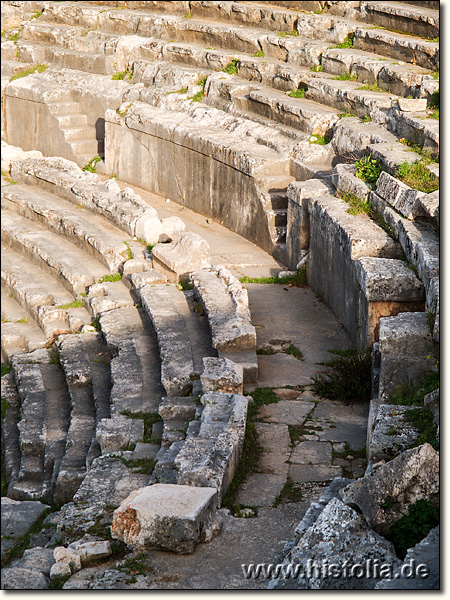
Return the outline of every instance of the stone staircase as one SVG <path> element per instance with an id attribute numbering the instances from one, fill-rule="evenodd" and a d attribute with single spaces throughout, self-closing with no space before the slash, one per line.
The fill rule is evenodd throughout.
<path id="1" fill-rule="evenodd" d="M 13 182 L 2 189 L 2 295 L 6 300 L 5 316 L 23 317 L 4 324 L 23 328 L 24 344 L 11 339 L 11 331 L 2 329 L 2 349 L 13 370 L 8 380 L 6 394 L 9 405 L 2 435 L 8 444 L 5 460 L 9 497 L 21 500 L 43 500 L 59 504 L 70 502 L 82 484 L 89 488 L 99 478 L 99 459 L 113 452 L 123 456 L 129 472 L 143 458 L 161 462 L 160 471 L 164 471 L 168 453 L 178 456 L 190 425 L 203 411 L 192 401 L 201 394 L 200 378 L 204 370 L 204 359 L 217 356 L 215 337 L 226 334 L 226 323 L 211 323 L 214 300 L 232 302 L 227 289 L 216 290 L 210 281 L 203 286 L 202 301 L 209 295 L 207 319 L 194 291 L 168 282 L 164 270 L 165 250 L 171 246 L 167 226 L 185 227 L 178 217 L 159 222 L 152 209 L 128 188 L 122 192 L 113 180 L 100 184 L 98 176 L 82 172 L 75 164 L 59 159 L 29 159 L 12 163 Z M 144 243 L 130 237 L 140 215 L 156 228 L 158 237 L 165 240 L 154 265 Z M 201 238 L 178 229 L 186 249 Z M 227 479 L 219 484 L 226 487 L 237 465 L 235 457 L 225 469 Z M 230 459 L 242 450 L 242 434 L 230 446 Z M 251 379 L 256 377 L 256 340 L 245 352 L 254 351 Z M 188 255 L 192 267 L 202 268 L 205 264 Z M 244 293 L 236 279 L 232 294 Z M 145 235 L 154 235 L 143 224 Z M 248 310 L 241 319 L 250 321 Z"/>

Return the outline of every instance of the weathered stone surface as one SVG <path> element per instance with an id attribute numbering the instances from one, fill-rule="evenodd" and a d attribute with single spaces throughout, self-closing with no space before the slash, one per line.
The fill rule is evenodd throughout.
<path id="1" fill-rule="evenodd" d="M 129 445 L 143 437 L 144 427 L 143 421 L 139 419 L 131 419 L 121 415 L 110 419 L 103 419 L 98 423 L 96 433 L 96 438 L 99 443 L 103 454 L 124 449 Z"/>
<path id="2" fill-rule="evenodd" d="M 428 394 L 424 398 L 424 406 L 432 412 L 435 419 L 435 423 L 439 425 L 440 403 L 440 388 Z"/>
<path id="3" fill-rule="evenodd" d="M 27 533 L 33 524 L 49 506 L 39 502 L 29 501 L 20 502 L 9 498 L 5 496 L 1 498 L 1 532 L 2 536 L 10 536 L 16 539 Z M 2 555 L 8 548 L 4 546 L 3 542 L 8 540 L 2 539 Z M 12 544 L 7 544 L 8 547 Z"/>
<path id="4" fill-rule="evenodd" d="M 243 367 L 225 358 L 219 358 L 207 357 L 203 359 L 204 368 L 201 377 L 201 381 L 203 392 L 219 392 L 231 394 L 242 394 L 243 390 Z"/>
<path id="5" fill-rule="evenodd" d="M 366 559 L 377 559 L 382 563 L 399 564 L 399 560 L 395 557 L 393 545 L 368 527 L 358 513 L 337 498 L 333 498 L 322 511 L 314 523 L 301 538 L 297 545 L 287 554 L 285 562 L 300 563 L 303 568 L 303 577 L 287 580 L 272 580 L 268 588 L 277 589 L 374 589 L 378 578 L 360 578 L 349 569 L 344 572 L 344 562 L 348 561 L 347 565 L 365 564 Z M 308 560 L 312 561 L 320 567 L 325 558 L 337 565 L 341 577 L 334 577 L 330 572 L 327 576 L 314 569 L 307 569 Z"/>
<path id="6" fill-rule="evenodd" d="M 145 286 L 159 284 L 167 282 L 167 277 L 162 273 L 154 269 L 150 269 L 142 272 L 134 272 L 128 276 L 129 279 L 134 287 L 139 289 Z"/>
<path id="7" fill-rule="evenodd" d="M 209 541 L 220 528 L 216 508 L 217 502 L 216 491 L 208 487 L 195 487 L 166 484 L 155 484 L 132 492 L 115 512 L 111 529 L 112 536 L 134 547 L 147 547 L 184 554 L 193 552 L 199 542 Z"/>
<path id="8" fill-rule="evenodd" d="M 206 487 L 216 487 L 219 505 L 224 494 L 234 475 L 240 459 L 244 439 L 248 399 L 242 396 L 210 392 L 202 395 L 201 402 L 205 406 L 200 419 L 200 427 L 197 434 L 188 435 L 183 447 L 175 459 L 175 467 L 177 471 L 177 480 L 179 484 Z"/>
<path id="9" fill-rule="evenodd" d="M 81 570 L 81 559 L 79 554 L 74 550 L 70 548 L 66 548 L 62 546 L 58 546 L 53 550 L 53 555 L 57 563 L 64 563 L 70 566 L 71 572 L 75 572 Z"/>
<path id="10" fill-rule="evenodd" d="M 164 421 L 168 421 L 172 420 L 179 421 L 189 421 L 195 419 L 196 406 L 190 397 L 169 397 L 163 398 L 158 410 L 158 411 Z"/>
<path id="11" fill-rule="evenodd" d="M 378 407 L 376 415 L 372 422 L 371 430 L 368 434 L 369 444 L 367 453 L 369 462 L 377 463 L 377 462 L 394 458 L 415 443 L 419 435 L 418 431 L 405 420 L 405 415 L 412 407 L 407 407 L 395 405 L 387 405 L 383 404 Z"/>
<path id="12" fill-rule="evenodd" d="M 426 98 L 420 99 L 416 99 L 398 98 L 398 102 L 400 110 L 407 112 L 415 112 L 422 111 L 426 110 L 427 106 L 427 102 Z"/>
<path id="13" fill-rule="evenodd" d="M 42 153 L 38 151 L 24 151 L 20 148 L 9 144 L 2 140 L 1 143 L 1 167 L 2 171 L 8 174 L 10 171 L 12 161 L 25 159 L 28 158 L 42 158 Z"/>
<path id="14" fill-rule="evenodd" d="M 56 579 L 69 577 L 72 572 L 70 567 L 68 563 L 62 562 L 57 562 L 52 565 L 49 576 L 52 581 Z"/>
<path id="15" fill-rule="evenodd" d="M 37 546 L 26 550 L 21 558 L 14 561 L 10 566 L 13 567 L 17 567 L 39 571 L 46 576 L 50 575 L 51 568 L 55 561 L 53 554 L 53 550 L 50 548 L 45 548 Z"/>
<path id="16" fill-rule="evenodd" d="M 359 507 L 362 511 L 369 525 L 381 533 L 388 533 L 391 525 L 408 512 L 408 507 L 419 499 L 426 499 L 436 504 L 438 500 L 439 490 L 439 454 L 428 444 L 423 445 L 406 451 L 386 464 L 381 466 L 372 474 L 364 477 L 351 484 L 340 492 L 341 496 L 345 503 Z"/>
<path id="17" fill-rule="evenodd" d="M 434 368 L 434 343 L 429 329 L 427 313 L 418 312 L 414 313 L 406 312 L 393 317 L 380 318 L 379 341 L 379 350 L 381 354 L 379 393 L 380 400 L 387 401 L 391 393 L 398 385 L 407 381 L 417 384 L 425 374 Z"/>
<path id="18" fill-rule="evenodd" d="M 152 250 L 154 264 L 167 276 L 169 281 L 175 282 L 188 279 L 190 273 L 199 269 L 209 268 L 210 264 L 210 251 L 209 246 L 206 241 L 196 234 L 189 232 L 182 232 L 178 230 L 173 233 L 172 242 L 165 244 L 157 244 Z"/>
<path id="19" fill-rule="evenodd" d="M 248 294 L 236 278 L 228 271 L 222 268 L 217 271 L 209 271 L 205 270 L 192 272 L 192 279 L 196 294 L 200 299 L 206 311 L 211 331 L 213 347 L 223 351 L 247 350 L 256 348 L 256 334 L 255 329 L 251 323 L 251 317 L 248 305 Z"/>
<path id="20" fill-rule="evenodd" d="M 421 200 L 424 196 L 423 192 L 420 192 L 411 188 L 383 170 L 377 181 L 377 193 L 406 218 L 413 219 L 419 216 L 424 216 L 421 206 Z"/>
<path id="21" fill-rule="evenodd" d="M 367 199 L 371 187 L 366 182 L 355 176 L 356 168 L 354 165 L 338 164 L 335 168 L 332 175 L 332 180 L 333 184 L 339 192 L 349 194 L 365 200 Z"/>
<path id="22" fill-rule="evenodd" d="M 94 541 L 90 542 L 74 542 L 69 545 L 68 549 L 72 549 L 78 553 L 81 560 L 81 564 L 83 567 L 97 561 L 107 559 L 111 554 L 111 546 L 109 541 Z"/>
<path id="23" fill-rule="evenodd" d="M 360 259 L 355 263 L 356 269 L 356 274 L 359 285 L 367 300 L 372 301 L 419 302 L 424 300 L 424 289 L 423 285 L 412 270 L 401 260 L 366 257 Z"/>
<path id="24" fill-rule="evenodd" d="M 440 553 L 440 531 L 439 526 L 430 531 L 426 537 L 412 548 L 408 549 L 403 564 L 396 568 L 391 579 L 384 579 L 376 584 L 375 589 L 394 590 L 440 590 L 440 563 L 439 559 Z M 402 576 L 402 566 L 411 565 L 412 561 L 417 565 L 425 565 L 425 569 L 421 570 L 420 574 L 409 578 Z M 406 567 L 403 572 L 409 573 Z"/>
<path id="25" fill-rule="evenodd" d="M 36 570 L 17 567 L 4 568 L 1 573 L 2 589 L 7 590 L 40 590 L 49 589 L 49 580 L 40 572 Z"/>

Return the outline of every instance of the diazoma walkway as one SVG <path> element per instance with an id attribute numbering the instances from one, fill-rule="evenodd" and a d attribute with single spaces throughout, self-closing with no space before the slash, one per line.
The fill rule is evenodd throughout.
<path id="1" fill-rule="evenodd" d="M 2 581 L 5 589 L 190 589 L 265 588 L 268 580 L 246 578 L 241 566 L 256 563 L 304 564 L 336 558 L 339 564 L 375 560 L 399 569 L 409 557 L 426 561 L 430 575 L 422 587 L 438 587 L 439 411 L 439 7 L 437 2 L 154 2 L 2 2 L 2 361 Z M 270 588 L 359 589 L 396 586 L 395 579 L 322 577 L 313 574 L 305 579 L 272 579 Z M 315 385 L 331 359 L 343 366 L 349 384 L 363 372 L 365 402 L 355 402 Z M 422 537 L 404 536 L 406 524 L 419 513 L 425 520 Z M 401 589 L 418 584 L 398 578 Z"/>

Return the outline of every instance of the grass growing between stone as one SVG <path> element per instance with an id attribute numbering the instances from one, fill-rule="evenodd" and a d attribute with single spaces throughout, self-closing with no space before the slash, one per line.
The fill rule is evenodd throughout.
<path id="1" fill-rule="evenodd" d="M 382 170 L 382 167 L 379 161 L 373 158 L 371 154 L 362 158 L 358 161 L 355 162 L 356 170 L 356 176 L 372 186 L 373 190 L 375 187 Z"/>
<path id="2" fill-rule="evenodd" d="M 440 377 L 438 373 L 431 373 L 424 377 L 419 384 L 414 384 L 410 382 L 399 385 L 394 389 L 389 398 L 389 404 L 409 406 L 423 406 L 424 396 L 439 388 L 440 382 Z"/>
<path id="3" fill-rule="evenodd" d="M 353 74 L 348 71 L 349 72 L 347 72 L 343 74 L 332 78 L 335 80 L 348 81 L 357 81 L 358 76 L 356 75 L 358 74 Z"/>
<path id="4" fill-rule="evenodd" d="M 354 33 L 349 33 L 346 37 L 344 41 L 341 43 L 331 47 L 331 48 L 335 48 L 344 49 L 351 48 L 353 47 L 354 39 Z"/>
<path id="5" fill-rule="evenodd" d="M 306 84 L 302 84 L 300 87 L 295 90 L 292 90 L 288 92 L 287 93 L 288 96 L 294 98 L 300 99 L 305 97 L 306 92 L 308 88 L 307 88 Z"/>
<path id="6" fill-rule="evenodd" d="M 122 457 L 121 460 L 123 464 L 137 473 L 151 475 L 153 471 L 156 464 L 156 460 L 148 458 L 137 459 L 133 459 L 129 460 Z"/>
<path id="7" fill-rule="evenodd" d="M 102 160 L 100 156 L 98 156 L 93 158 L 81 169 L 84 171 L 95 173 L 96 173 L 96 164 Z"/>
<path id="8" fill-rule="evenodd" d="M 428 442 L 435 450 L 439 450 L 439 442 L 437 438 L 437 427 L 434 421 L 434 417 L 431 411 L 427 408 L 414 408 L 407 411 L 404 416 L 405 421 L 417 429 L 419 436 L 415 443 L 411 447 L 419 446 Z"/>
<path id="9" fill-rule="evenodd" d="M 265 55 L 263 50 L 262 49 L 256 52 L 256 53 L 251 56 L 255 57 L 264 57 Z"/>
<path id="10" fill-rule="evenodd" d="M 392 525 L 390 533 L 387 537 L 394 545 L 398 557 L 403 560 L 406 556 L 407 550 L 419 542 L 435 527 L 439 524 L 439 513 L 437 508 L 433 506 L 431 502 L 421 499 L 409 506 L 407 515 L 405 515 Z"/>
<path id="11" fill-rule="evenodd" d="M 9 364 L 5 362 L 2 362 L 1 365 L 1 377 L 10 373 L 12 369 L 12 366 Z M 2 413 L 3 415 L 3 412 Z"/>
<path id="12" fill-rule="evenodd" d="M 160 444 L 160 439 L 152 437 L 152 428 L 155 423 L 163 421 L 158 412 L 146 413 L 148 412 L 133 412 L 129 410 L 125 410 L 120 413 L 128 418 L 135 419 L 141 419 L 144 424 L 144 430 L 143 435 L 142 442 L 147 443 L 151 443 Z"/>
<path id="13" fill-rule="evenodd" d="M 98 280 L 98 283 L 110 282 L 114 282 L 121 281 L 122 277 L 123 276 L 119 273 L 115 273 L 111 274 L 108 274 L 102 277 Z"/>
<path id="14" fill-rule="evenodd" d="M 128 70 L 118 72 L 114 73 L 112 77 L 110 78 L 113 80 L 129 80 L 133 77 L 133 72 Z"/>
<path id="15" fill-rule="evenodd" d="M 300 488 L 296 485 L 292 479 L 288 475 L 287 480 L 282 489 L 274 501 L 273 506 L 275 509 L 280 504 L 285 501 L 292 502 L 299 502 L 302 498 L 302 493 Z"/>
<path id="16" fill-rule="evenodd" d="M 326 145 L 331 142 L 331 138 L 327 135 L 313 134 L 308 140 L 310 144 Z"/>
<path id="17" fill-rule="evenodd" d="M 385 93 L 386 91 L 377 84 L 373 83 L 375 84 L 367 84 L 363 86 L 356 88 L 356 90 L 373 91 L 371 92 Z"/>
<path id="18" fill-rule="evenodd" d="M 20 78 L 36 73 L 41 73 L 45 71 L 48 67 L 48 65 L 42 64 L 38 64 L 22 71 L 20 71 L 12 76 L 11 77 L 9 81 L 13 81 Z"/>
<path id="19" fill-rule="evenodd" d="M 232 75 L 236 75 L 237 73 L 237 63 L 240 61 L 237 59 L 232 59 L 230 63 L 226 66 L 224 68 L 222 71 L 228 74 Z"/>
<path id="20" fill-rule="evenodd" d="M 84 306 L 83 302 L 80 300 L 74 300 L 73 302 L 68 304 L 59 305 L 55 308 L 63 309 L 80 308 L 81 308 Z"/>
<path id="21" fill-rule="evenodd" d="M 346 202 L 349 206 L 347 212 L 352 215 L 366 214 L 370 216 L 372 212 L 372 203 L 368 200 L 364 200 L 355 195 L 350 194 L 345 192 L 341 192 L 338 194 L 334 194 Z"/>
<path id="22" fill-rule="evenodd" d="M 33 524 L 27 533 L 17 538 L 16 543 L 8 550 L 4 554 L 1 559 L 1 567 L 3 568 L 9 564 L 13 560 L 22 557 L 24 552 L 29 546 L 31 537 L 41 531 L 44 520 L 51 511 L 51 509 L 45 509 L 41 515 Z"/>
<path id="23" fill-rule="evenodd" d="M 439 189 L 439 179 L 425 167 L 428 161 L 421 160 L 411 164 L 405 162 L 401 164 L 396 173 L 396 178 L 412 188 L 427 194 L 435 191 Z"/>
<path id="24" fill-rule="evenodd" d="M 8 183 L 11 185 L 14 185 L 18 183 L 17 181 L 13 179 L 2 169 L 1 171 L 1 175 L 6 181 Z"/>
<path id="25" fill-rule="evenodd" d="M 299 32 L 297 30 L 293 30 L 291 31 L 285 31 L 287 32 L 280 31 L 278 32 L 278 36 L 283 37 L 291 36 L 292 37 L 297 37 L 299 36 Z"/>
<path id="26" fill-rule="evenodd" d="M 307 287 L 306 271 L 307 270 L 303 268 L 294 275 L 279 278 L 278 276 L 257 278 L 253 278 L 245 276 L 238 280 L 242 283 L 252 283 L 271 284 L 275 284 L 290 285 L 294 287 Z"/>
<path id="27" fill-rule="evenodd" d="M 371 350 L 369 349 L 362 353 L 358 353 L 355 349 L 347 349 L 333 352 L 337 357 L 326 363 L 327 369 L 324 373 L 320 373 L 312 377 L 312 391 L 321 397 L 333 400 L 338 400 L 349 403 L 358 402 L 366 402 L 370 400 L 371 378 Z"/>
<path id="28" fill-rule="evenodd" d="M 191 98 L 190 97 L 191 103 L 196 102 L 200 102 L 203 100 L 204 94 L 204 90 L 207 78 L 208 77 L 203 78 L 197 82 L 197 85 L 201 86 L 202 88 L 200 91 L 195 94 Z"/>

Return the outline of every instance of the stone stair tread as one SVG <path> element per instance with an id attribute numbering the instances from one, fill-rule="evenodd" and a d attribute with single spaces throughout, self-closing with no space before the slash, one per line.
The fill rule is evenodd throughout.
<path id="1" fill-rule="evenodd" d="M 370 1 L 372 2 L 362 2 L 361 5 L 363 12 L 371 22 L 383 24 L 387 26 L 417 35 L 426 36 L 433 38 L 439 33 L 439 11 L 432 8 L 422 7 L 418 7 L 399 2 Z"/>
<path id="2" fill-rule="evenodd" d="M 65 238 L 70 237 L 82 248 L 96 254 L 111 271 L 117 271 L 120 265 L 126 260 L 125 255 L 127 248 L 124 243 L 124 238 L 129 237 L 120 230 L 101 216 L 93 214 L 81 206 L 76 207 L 69 201 L 35 187 L 19 184 L 7 188 L 2 195 L 8 201 L 6 207 L 28 218 L 46 222 L 47 227 L 56 232 L 65 234 Z"/>
<path id="3" fill-rule="evenodd" d="M 34 320 L 29 318 L 29 316 L 10 294 L 5 291 L 3 284 L 1 289 L 2 321 L 2 328 L 1 338 L 2 358 L 4 355 L 5 360 L 11 355 L 24 352 L 30 352 L 38 348 L 43 348 L 47 341 L 45 336 Z M 24 321 L 19 323 L 18 321 Z"/>
<path id="4" fill-rule="evenodd" d="M 100 317 L 101 328 L 110 352 L 112 356 L 111 367 L 112 388 L 111 393 L 111 416 L 119 416 L 124 409 L 132 412 L 146 412 L 150 413 L 156 411 L 164 394 L 160 378 L 161 361 L 156 338 L 153 328 L 143 308 L 120 308 L 103 313 Z"/>
<path id="5" fill-rule="evenodd" d="M 9 245 L 15 246 L 22 252 L 29 255 L 36 261 L 50 268 L 55 275 L 61 277 L 64 284 L 76 293 L 85 292 L 86 287 L 105 274 L 105 267 L 74 245 L 62 237 L 25 218 L 5 210 L 2 216 L 2 232 L 8 237 Z"/>
<path id="6" fill-rule="evenodd" d="M 1 392 L 2 402 L 5 401 L 7 406 L 2 424 L 1 433 L 2 450 L 4 458 L 4 472 L 9 485 L 13 485 L 17 479 L 20 467 L 19 431 L 17 427 L 17 423 L 20 418 L 20 401 L 14 381 L 12 372 L 1 377 Z"/>

